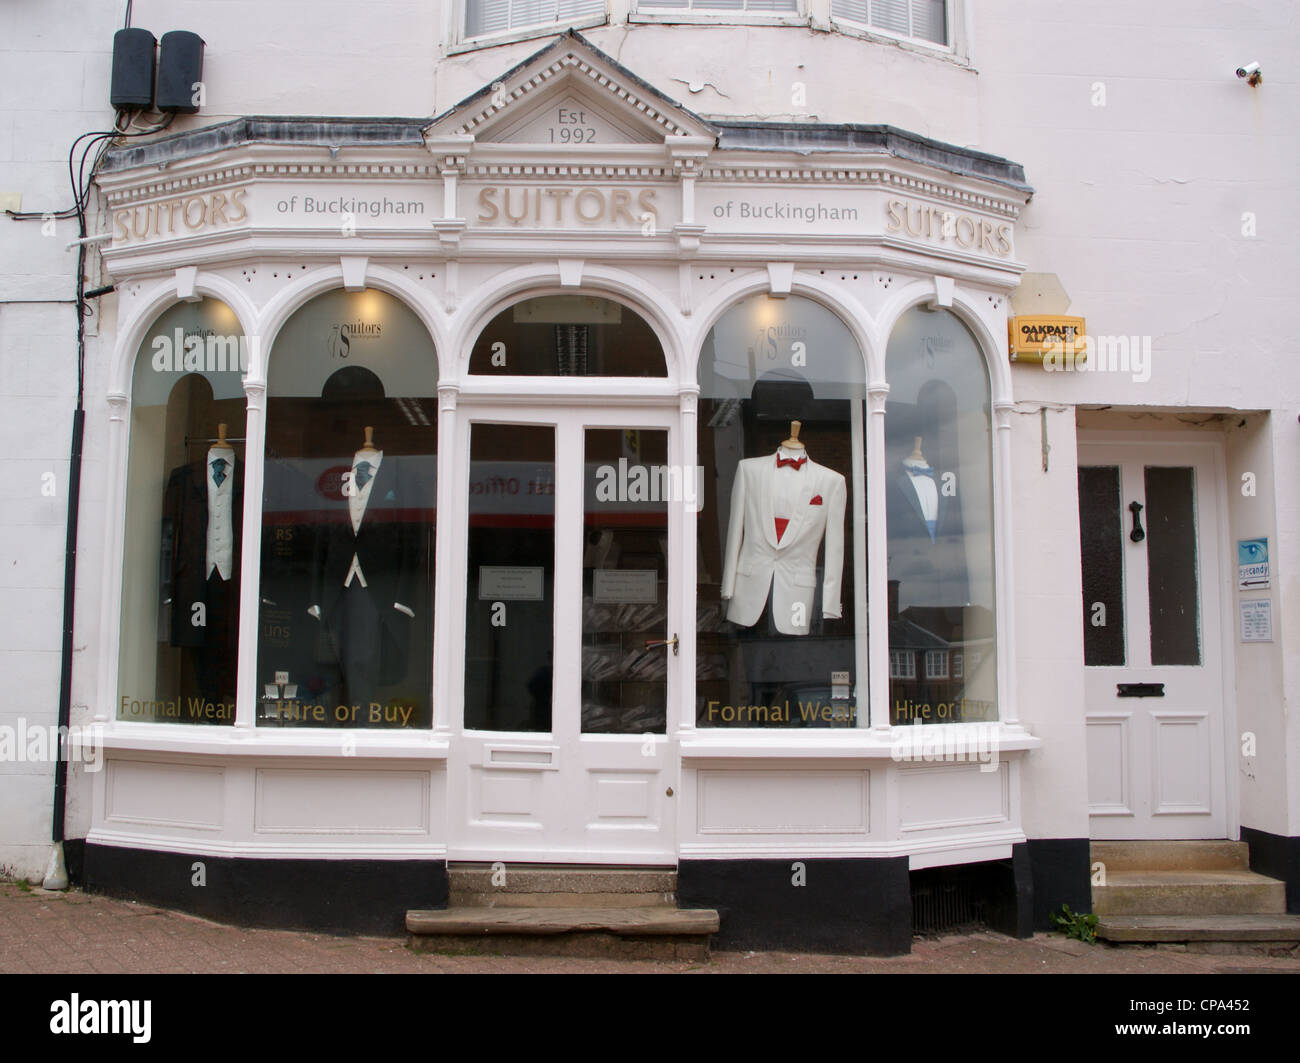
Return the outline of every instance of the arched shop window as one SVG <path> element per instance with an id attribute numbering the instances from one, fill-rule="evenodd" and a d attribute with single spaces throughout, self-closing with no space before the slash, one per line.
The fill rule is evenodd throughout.
<path id="1" fill-rule="evenodd" d="M 257 721 L 260 726 L 412 729 L 431 727 L 433 575 L 437 425 L 437 364 L 432 339 L 415 314 L 394 296 L 372 289 L 360 292 L 333 291 L 320 295 L 295 312 L 278 334 L 269 358 L 257 669 Z"/>
<path id="2" fill-rule="evenodd" d="M 709 332 L 701 352 L 698 456 L 703 468 L 703 505 L 699 517 L 696 720 L 699 727 L 838 728 L 866 726 L 865 633 L 856 620 L 860 611 L 865 618 L 865 573 L 855 559 L 866 556 L 860 492 L 864 473 L 864 360 L 844 322 L 823 306 L 806 298 L 754 295 L 730 309 Z"/>
<path id="3" fill-rule="evenodd" d="M 216 299 L 174 305 L 160 316 L 141 343 L 133 369 L 123 569 L 118 718 L 130 721 L 219 725 L 234 723 L 243 501 L 245 398 L 242 382 L 247 366 L 247 344 L 234 311 Z"/>
<path id="4" fill-rule="evenodd" d="M 480 335 L 471 352 L 470 373 L 474 374 L 510 376 L 521 375 L 546 376 L 667 377 L 667 368 L 661 344 L 649 325 L 638 314 L 610 299 L 582 295 L 553 295 L 525 299 L 496 315 Z"/>
<path id="5" fill-rule="evenodd" d="M 974 335 L 951 311 L 916 308 L 907 311 L 894 329 L 887 348 L 886 483 L 891 674 L 890 690 L 891 722 L 898 724 L 994 720 L 998 718 L 995 639 L 990 385 L 987 369 Z"/>

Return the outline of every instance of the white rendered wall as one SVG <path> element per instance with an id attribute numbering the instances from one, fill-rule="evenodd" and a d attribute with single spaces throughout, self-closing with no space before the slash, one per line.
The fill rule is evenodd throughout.
<path id="1" fill-rule="evenodd" d="M 69 452 L 76 377 L 75 315 L 71 304 L 77 255 L 65 245 L 76 237 L 76 221 L 60 219 L 52 226 L 0 216 L 0 476 L 8 487 L 0 516 L 0 672 L 4 677 L 0 727 L 48 728 L 57 724 Z M 118 4 L 15 0 L 4 9 L 5 30 L 0 43 L 0 194 L 21 193 L 23 211 L 56 211 L 71 205 L 67 168 L 67 151 L 78 134 L 112 123 L 107 91 L 111 38 L 123 15 Z M 0 865 L 25 876 L 43 875 L 49 852 L 53 782 L 52 761 L 33 762 L 0 760 Z M 79 578 L 73 703 L 84 705 L 91 685 L 98 615 L 96 586 L 102 560 L 95 547 L 102 536 L 102 463 L 93 442 L 88 444 L 83 475 Z M 102 385 L 98 318 L 88 318 L 88 437 L 93 440 L 104 406 L 92 398 Z M 83 837 L 89 822 L 89 789 L 78 771 L 70 771 L 67 836 Z M 96 256 L 91 255 L 88 286 L 100 284 Z"/>

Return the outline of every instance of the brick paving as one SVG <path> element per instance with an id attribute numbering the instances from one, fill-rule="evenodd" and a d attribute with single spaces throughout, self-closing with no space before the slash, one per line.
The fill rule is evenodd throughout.
<path id="1" fill-rule="evenodd" d="M 1091 946 L 1044 933 L 1022 941 L 986 931 L 915 940 L 910 956 L 886 958 L 759 952 L 715 952 L 707 963 L 465 955 L 417 952 L 407 947 L 407 938 L 346 937 L 307 932 L 239 928 L 159 908 L 70 890 L 61 894 L 0 882 L 0 973 L 720 973 L 1173 973 L 1300 972 L 1300 956 L 1214 955 L 1184 952 L 1175 947 Z"/>

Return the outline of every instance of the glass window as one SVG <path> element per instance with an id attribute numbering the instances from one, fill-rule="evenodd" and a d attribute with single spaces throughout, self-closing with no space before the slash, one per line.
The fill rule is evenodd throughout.
<path id="1" fill-rule="evenodd" d="M 954 314 L 945 310 L 929 311 L 918 307 L 906 312 L 896 327 L 887 348 L 886 495 L 889 572 L 890 649 L 927 653 L 925 678 L 898 675 L 891 684 L 891 718 L 894 723 L 943 723 L 997 718 L 992 528 L 991 416 L 987 370 L 974 336 Z M 965 654 L 964 675 L 948 675 L 946 654 L 959 651 Z M 945 660 L 942 676 L 928 666 L 930 652 Z"/>
<path id="2" fill-rule="evenodd" d="M 855 631 L 855 607 L 865 592 L 865 573 L 854 563 L 855 545 L 865 530 L 853 524 L 854 499 L 863 475 L 864 363 L 859 349 L 845 325 L 825 307 L 806 298 L 756 295 L 731 308 L 710 331 L 701 353 L 698 455 L 703 469 L 703 505 L 698 522 L 697 725 L 701 727 L 865 727 L 865 687 L 858 663 L 865 658 L 865 631 Z"/>
<path id="3" fill-rule="evenodd" d="M 239 616 L 239 586 L 243 512 L 245 397 L 241 381 L 247 368 L 248 346 L 233 310 L 218 300 L 178 304 L 163 313 L 142 341 L 133 372 L 123 577 L 118 718 L 131 721 L 221 725 L 234 723 Z"/>
<path id="4" fill-rule="evenodd" d="M 666 732 L 667 654 L 664 647 L 646 644 L 666 639 L 668 522 L 668 504 L 693 499 L 694 484 L 675 483 L 669 475 L 667 431 L 660 430 L 586 429 L 585 434 L 585 488 L 583 581 L 582 732 L 634 734 Z"/>
<path id="5" fill-rule="evenodd" d="M 555 495 L 555 428 L 486 423 L 470 425 L 468 572 L 466 611 L 465 722 L 466 729 L 542 733 L 551 731 L 554 649 Z"/>
<path id="6" fill-rule="evenodd" d="M 409 729 L 431 727 L 433 568 L 437 428 L 436 359 L 430 335 L 413 312 L 393 296 L 373 289 L 360 292 L 331 291 L 312 300 L 288 319 L 277 337 L 269 360 L 257 682 L 259 725 Z"/>
<path id="7" fill-rule="evenodd" d="M 943 45 L 948 44 L 948 33 L 945 0 L 832 0 L 832 16 L 901 36 L 920 39 Z"/>
<path id="8" fill-rule="evenodd" d="M 605 0 L 466 0 L 465 12 L 466 16 L 465 31 L 467 38 L 506 32 L 510 30 L 590 19 L 602 16 L 605 11 Z"/>
<path id="9" fill-rule="evenodd" d="M 471 352 L 470 373 L 503 376 L 559 376 L 667 377 L 667 366 L 659 340 L 640 315 L 611 300 L 593 296 L 559 295 L 525 299 L 497 315 L 481 333 Z"/>

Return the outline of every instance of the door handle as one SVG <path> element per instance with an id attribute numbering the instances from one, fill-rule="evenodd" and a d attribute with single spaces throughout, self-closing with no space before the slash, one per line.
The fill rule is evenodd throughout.
<path id="1" fill-rule="evenodd" d="M 1141 543 L 1145 538 L 1145 533 L 1141 525 L 1141 519 L 1140 515 L 1143 508 L 1142 504 L 1135 501 L 1129 504 L 1129 509 L 1132 515 L 1132 529 L 1130 533 L 1130 539 L 1135 543 Z"/>
<path id="2" fill-rule="evenodd" d="M 1164 697 L 1164 683 L 1117 683 L 1117 697 Z"/>
<path id="3" fill-rule="evenodd" d="M 678 637 L 675 632 L 671 640 L 666 639 L 662 640 L 645 640 L 645 649 L 661 646 L 672 646 L 673 655 L 678 655 Z"/>

